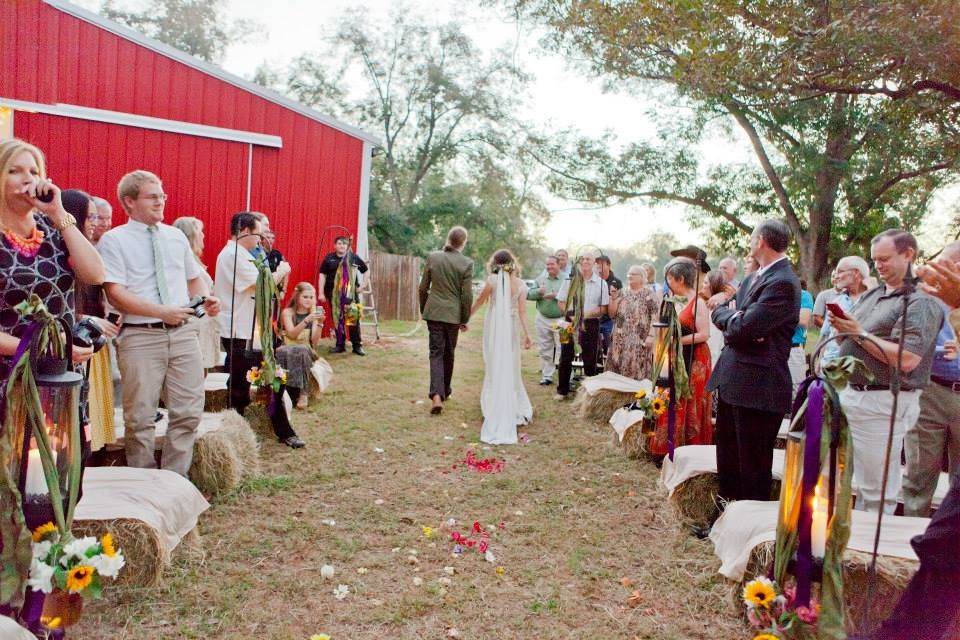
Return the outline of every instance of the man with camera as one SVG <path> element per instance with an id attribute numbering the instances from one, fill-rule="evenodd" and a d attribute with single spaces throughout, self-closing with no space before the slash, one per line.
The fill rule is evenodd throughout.
<path id="1" fill-rule="evenodd" d="M 222 345 L 227 355 L 226 366 L 229 372 L 230 406 L 242 415 L 245 409 L 250 403 L 250 385 L 245 374 L 253 367 L 260 365 L 261 356 L 259 351 L 255 351 L 255 294 L 259 271 L 252 251 L 259 246 L 264 228 L 261 221 L 254 212 L 240 212 L 232 217 L 230 225 L 231 236 L 217 257 L 214 288 L 214 292 L 222 301 L 223 311 L 219 316 Z M 277 439 L 291 448 L 302 448 L 305 443 L 297 435 L 290 424 L 285 408 L 281 400 L 284 390 L 282 386 L 272 404 L 271 421 Z M 290 273 L 290 265 L 283 261 L 272 275 L 278 282 Z"/>
<path id="2" fill-rule="evenodd" d="M 128 222 L 104 234 L 98 245 L 106 270 L 104 287 L 111 309 L 123 314 L 123 323 L 116 344 L 121 375 L 127 465 L 134 467 L 156 468 L 154 419 L 161 394 L 169 411 L 169 424 L 162 453 L 161 467 L 186 476 L 192 460 L 193 445 L 204 405 L 203 366 L 197 334 L 186 322 L 201 307 L 213 317 L 219 312 L 219 301 L 208 293 L 186 238 L 180 230 L 162 223 L 166 199 L 160 179 L 149 171 L 137 170 L 124 176 L 118 184 L 118 197 L 129 218 Z"/>

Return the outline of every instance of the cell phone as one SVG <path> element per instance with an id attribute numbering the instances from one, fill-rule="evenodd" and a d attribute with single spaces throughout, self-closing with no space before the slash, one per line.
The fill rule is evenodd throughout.
<path id="1" fill-rule="evenodd" d="M 841 319 L 849 319 L 849 317 L 843 309 L 839 304 L 834 302 L 826 303 L 826 308 L 835 316 Z"/>

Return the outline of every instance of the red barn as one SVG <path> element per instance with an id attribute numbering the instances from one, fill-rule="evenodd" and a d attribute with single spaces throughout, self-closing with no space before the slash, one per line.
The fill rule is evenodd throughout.
<path id="1" fill-rule="evenodd" d="M 319 246 L 324 231 L 339 224 L 357 238 L 357 253 L 366 256 L 368 187 L 371 151 L 377 141 L 373 136 L 63 0 L 0 0 L 0 109 L 0 129 L 37 145 L 47 154 L 49 176 L 63 188 L 74 187 L 111 200 L 115 209 L 115 225 L 126 220 L 116 196 L 116 184 L 123 174 L 138 167 L 159 174 L 170 197 L 166 209 L 166 222 L 183 215 L 193 215 L 205 221 L 205 259 L 210 267 L 228 236 L 229 217 L 242 209 L 266 212 L 278 237 L 277 245 L 294 267 L 293 279 L 315 282 L 318 254 L 332 249 L 333 230 L 327 233 L 323 247 Z"/>

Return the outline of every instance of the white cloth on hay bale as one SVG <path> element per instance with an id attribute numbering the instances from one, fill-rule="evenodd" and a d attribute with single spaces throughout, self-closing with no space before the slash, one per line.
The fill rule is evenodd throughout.
<path id="1" fill-rule="evenodd" d="M 21 626 L 11 618 L 6 616 L 0 615 L 0 637 L 4 640 L 36 640 L 36 636 Z"/>
<path id="2" fill-rule="evenodd" d="M 310 370 L 313 377 L 316 381 L 320 392 L 325 392 L 333 378 L 333 370 L 331 365 L 323 358 L 318 358 L 313 364 Z"/>
<path id="3" fill-rule="evenodd" d="M 123 519 L 135 519 L 143 522 L 158 532 L 167 558 L 186 535 L 195 528 L 199 517 L 210 505 L 189 480 L 171 471 L 156 469 L 143 469 L 127 467 L 87 467 L 84 472 L 82 497 L 75 510 L 75 521 L 105 521 Z"/>
<path id="4" fill-rule="evenodd" d="M 225 372 L 209 372 L 204 379 L 204 388 L 205 392 L 223 390 L 227 389 L 227 382 L 229 378 L 229 374 Z"/>
<path id="5" fill-rule="evenodd" d="M 753 549 L 763 543 L 775 541 L 779 502 L 773 501 L 744 501 L 731 502 L 711 529 L 710 538 L 714 545 L 715 553 L 721 560 L 719 573 L 734 581 L 742 580 Z M 883 519 L 878 555 L 914 560 L 918 559 L 909 543 L 911 538 L 924 532 L 930 520 L 923 518 L 885 515 Z M 859 511 L 852 511 L 851 532 L 847 548 L 853 550 L 872 554 L 878 514 Z"/>
<path id="6" fill-rule="evenodd" d="M 223 412 L 203 412 L 197 430 L 197 438 L 209 432 L 217 430 L 221 427 L 223 418 Z M 165 409 L 157 409 L 162 418 L 156 422 L 154 426 L 155 430 L 155 436 L 158 441 L 162 438 L 165 437 L 169 421 L 168 411 Z M 121 446 L 123 445 L 125 430 L 123 419 L 122 409 L 116 409 L 114 414 L 115 418 L 117 444 Z M 156 448 L 161 448 L 159 441 Z"/>
<path id="7" fill-rule="evenodd" d="M 660 478 L 660 482 L 667 490 L 671 496 L 679 485 L 697 475 L 717 474 L 716 451 L 716 445 L 685 445 L 675 449 L 673 461 L 666 457 L 663 461 Z M 785 462 L 785 450 L 774 450 L 772 472 L 774 478 L 782 480 Z"/>
<path id="8" fill-rule="evenodd" d="M 673 494 L 677 486 L 695 476 L 705 474 L 717 474 L 716 445 L 687 445 L 675 449 L 674 460 L 670 461 L 668 457 L 663 460 L 660 479 L 661 483 L 667 490 L 669 495 Z M 941 472 L 932 502 L 933 507 L 937 508 L 945 497 L 949 489 L 949 474 Z M 782 480 L 785 462 L 785 450 L 773 449 L 773 459 L 772 474 L 774 478 Z M 856 496 L 856 485 L 851 490 Z"/>
<path id="9" fill-rule="evenodd" d="M 598 375 L 584 378 L 581 382 L 580 386 L 585 390 L 587 394 L 592 396 L 604 390 L 608 390 L 625 393 L 635 393 L 638 391 L 643 390 L 649 393 L 652 391 L 653 385 L 651 381 L 646 379 L 640 381 L 611 372 L 604 372 Z"/>
<path id="10" fill-rule="evenodd" d="M 631 410 L 621 407 L 610 418 L 609 423 L 613 428 L 617 434 L 620 442 L 622 442 L 628 429 L 642 420 L 645 415 L 643 411 L 637 410 Z"/>

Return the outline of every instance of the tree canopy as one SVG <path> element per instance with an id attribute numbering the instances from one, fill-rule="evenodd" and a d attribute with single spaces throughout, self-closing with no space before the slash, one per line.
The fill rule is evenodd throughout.
<path id="1" fill-rule="evenodd" d="M 643 94 L 656 85 L 672 86 L 678 103 L 693 107 L 692 118 L 664 110 L 660 119 L 670 125 L 658 141 L 636 142 L 613 154 L 608 140 L 577 139 L 574 135 L 535 138 L 535 157 L 552 171 L 551 186 L 559 194 L 582 201 L 608 203 L 642 197 L 653 202 L 676 201 L 697 209 L 693 221 L 711 226 L 720 249 L 736 243 L 762 216 L 777 215 L 785 219 L 798 241 L 801 273 L 812 283 L 822 282 L 837 258 L 851 252 L 865 253 L 871 235 L 888 226 L 916 227 L 927 211 L 934 191 L 956 178 L 960 145 L 958 4 L 945 0 L 891 2 L 784 0 L 669 2 L 634 0 L 612 3 L 595 0 L 514 0 L 508 4 L 520 15 L 548 26 L 547 46 L 578 58 L 612 90 Z M 756 162 L 743 166 L 703 167 L 696 147 L 710 124 L 719 120 L 739 129 Z"/>

